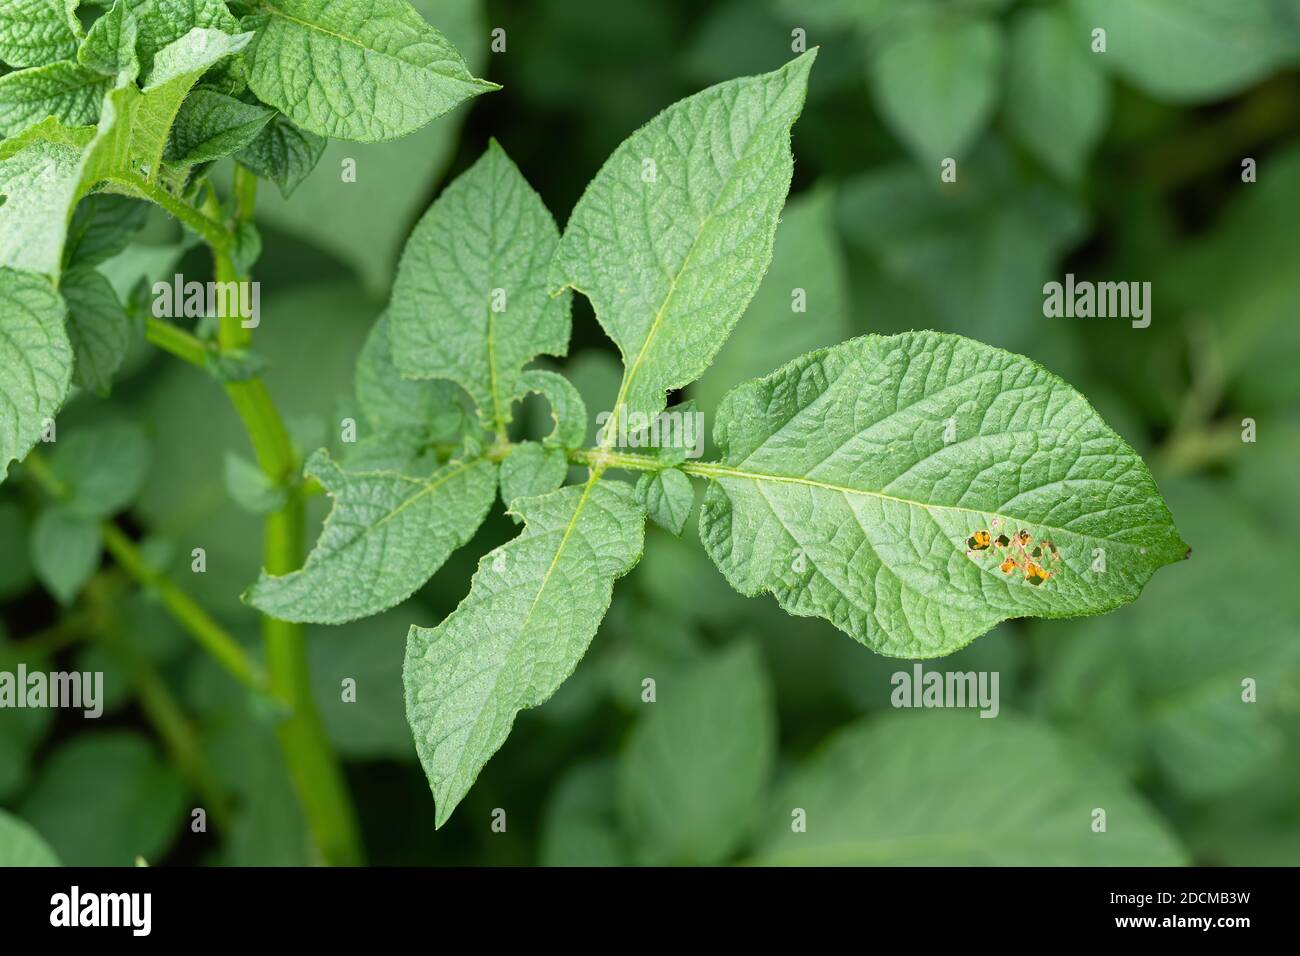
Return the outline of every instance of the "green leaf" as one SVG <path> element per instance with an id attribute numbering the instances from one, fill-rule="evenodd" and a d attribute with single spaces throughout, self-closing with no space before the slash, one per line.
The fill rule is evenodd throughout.
<path id="1" fill-rule="evenodd" d="M 620 767 L 619 788 L 620 807 L 640 863 L 652 865 L 716 865 L 726 861 L 736 850 L 755 821 L 777 750 L 773 695 L 761 659 L 753 646 L 741 643 L 702 662 L 677 682 L 657 682 L 655 703 L 644 705 L 646 712 L 630 736 Z"/>
<path id="2" fill-rule="evenodd" d="M 1109 83 L 1088 48 L 1088 31 L 1080 30 L 1066 9 L 1028 9 L 1012 22 L 1008 62 L 1008 89 L 1005 109 L 1010 126 L 1020 140 L 1057 175 L 1071 182 L 1081 178 L 1088 158 L 1105 129 L 1110 103 Z"/>
<path id="3" fill-rule="evenodd" d="M 89 519 L 109 517 L 127 508 L 139 493 L 147 474 L 150 460 L 149 442 L 142 429 L 135 424 L 112 421 L 92 426 L 83 426 L 58 440 L 50 457 L 50 468 L 63 484 L 66 491 L 65 505 L 70 514 Z"/>
<path id="4" fill-rule="evenodd" d="M 481 558 L 467 598 L 435 628 L 411 627 L 404 675 L 407 715 L 436 803 L 436 825 L 441 828 L 487 761 L 506 740 L 518 711 L 543 704 L 573 671 L 589 645 L 610 602 L 613 581 L 634 566 L 642 551 L 645 519 L 627 484 L 590 479 L 585 486 L 564 487 L 544 497 L 516 500 L 512 507 L 527 522 L 519 537 Z"/>
<path id="5" fill-rule="evenodd" d="M 47 842 L 29 825 L 20 819 L 0 809 L 0 867 L 51 867 L 59 865 L 58 858 Z"/>
<path id="6" fill-rule="evenodd" d="M 50 593 L 63 605 L 69 605 L 99 566 L 102 544 L 98 524 L 94 520 L 75 515 L 60 507 L 51 507 L 42 512 L 33 525 L 31 541 L 31 555 L 33 567 L 37 577 Z"/>
<path id="7" fill-rule="evenodd" d="M 184 37 L 196 28 L 229 34 L 237 33 L 240 25 L 222 0 L 124 0 L 137 26 L 136 49 L 138 53 L 141 75 L 148 75 L 153 68 L 156 55 L 165 48 Z"/>
<path id="8" fill-rule="evenodd" d="M 316 170 L 309 177 L 310 163 L 303 172 L 304 179 L 290 201 L 270 189 L 258 196 L 258 221 L 273 224 L 324 251 L 356 271 L 372 296 L 387 301 L 402 248 L 457 149 L 461 126 L 474 102 L 470 102 L 400 140 L 384 143 L 327 142 L 313 133 L 304 134 L 316 143 L 316 153 L 308 155 Z M 472 72 L 481 72 L 487 65 L 489 30 L 483 0 L 414 0 L 413 6 L 461 51 Z M 353 241 L 357 234 L 365 234 L 367 242 Z M 406 184 L 404 189 L 391 188 L 398 180 Z"/>
<path id="9" fill-rule="evenodd" d="M 692 391 L 701 406 L 711 414 L 717 408 L 725 392 L 742 380 L 764 374 L 797 354 L 839 343 L 851 334 L 844 262 L 833 221 L 835 195 L 830 189 L 820 188 L 789 200 L 777 230 L 772 262 L 755 296 L 732 335 Z"/>
<path id="10" fill-rule="evenodd" d="M 626 372 L 607 427 L 614 427 L 619 416 L 655 415 L 666 406 L 665 392 L 692 383 L 708 366 L 754 294 L 772 255 L 774 235 L 793 171 L 789 132 L 804 103 L 808 74 L 817 53 L 814 49 L 772 73 L 722 83 L 670 106 L 618 147 L 584 192 L 568 222 L 551 274 L 551 284 L 576 288 L 590 298 L 599 322 L 622 352 Z"/>
<path id="11" fill-rule="evenodd" d="M 3 141 L 11 150 L 0 159 L 0 194 L 5 197 L 0 209 L 0 266 L 57 277 L 61 267 L 69 217 L 78 197 L 82 162 L 80 150 L 66 144 L 43 138 L 48 133 L 62 138 L 67 132 L 56 119 L 50 119 L 12 140 Z"/>
<path id="12" fill-rule="evenodd" d="M 64 273 L 59 289 L 68 307 L 67 334 L 75 354 L 74 379 L 76 384 L 104 396 L 109 393 L 113 376 L 120 367 L 132 343 L 134 328 L 107 278 L 93 268 L 78 266 Z"/>
<path id="13" fill-rule="evenodd" d="M 284 198 L 288 199 L 301 183 L 315 167 L 326 147 L 327 140 L 298 127 L 281 113 L 274 112 L 270 120 L 263 125 L 253 139 L 234 155 L 237 161 L 260 177 L 268 179 L 276 184 Z"/>
<path id="14" fill-rule="evenodd" d="M 173 124 L 165 157 L 169 163 L 184 166 L 213 161 L 235 153 L 254 141 L 275 114 L 273 110 L 259 105 L 246 103 L 211 89 L 196 89 L 184 100 Z"/>
<path id="15" fill-rule="evenodd" d="M 287 488 L 276 483 L 255 464 L 242 456 L 228 450 L 225 457 L 224 475 L 227 494 L 244 510 L 257 515 L 264 515 L 277 510 L 284 506 L 288 496 Z"/>
<path id="16" fill-rule="evenodd" d="M 716 417 L 714 435 L 724 455 L 720 466 L 695 466 L 712 479 L 700 517 L 701 540 L 732 586 L 747 596 L 770 590 L 792 615 L 823 617 L 873 650 L 891 656 L 926 658 L 952 653 L 1008 617 L 1068 617 L 1100 613 L 1134 600 L 1154 571 L 1188 553 L 1144 463 L 1072 388 L 1030 360 L 956 336 L 924 332 L 885 337 L 867 336 L 801 357 L 765 378 L 745 383 L 729 393 Z M 1031 549 L 1053 543 L 1060 554 L 1036 559 L 1051 575 L 1043 582 L 1028 571 Z M 968 538 L 988 531 L 991 546 L 973 551 Z M 1026 546 L 996 543 L 1021 531 L 1032 536 Z M 1003 560 L 1020 564 L 1003 572 Z"/>
<path id="17" fill-rule="evenodd" d="M 540 855 L 540 864 L 544 866 L 622 866 L 628 863 L 628 851 L 620 834 L 616 813 L 617 765 L 612 761 L 607 760 L 581 764 L 568 771 L 549 797 L 543 812 Z"/>
<path id="18" fill-rule="evenodd" d="M 500 146 L 493 140 L 482 157 L 444 191 L 415 227 L 403 253 L 388 314 L 394 359 L 405 377 L 446 378 L 462 386 L 476 402 L 483 425 L 502 433 L 511 419 L 511 401 L 519 392 L 522 367 L 539 354 L 562 355 L 568 349 L 570 296 L 550 297 L 546 285 L 546 270 L 558 242 L 558 232 L 548 211 Z"/>
<path id="19" fill-rule="evenodd" d="M 133 79 L 140 71 L 137 43 L 139 39 L 139 25 L 126 0 L 116 0 L 111 9 L 95 21 L 77 51 L 76 58 L 81 65 L 115 80 L 124 74 Z"/>
<path id="20" fill-rule="evenodd" d="M 49 116 L 54 116 L 67 125 L 93 124 L 98 117 L 102 100 L 111 82 L 100 73 L 90 70 L 69 59 L 41 66 L 16 71 L 0 76 L 0 135 L 12 137 Z"/>
<path id="21" fill-rule="evenodd" d="M 150 208 L 145 202 L 124 196 L 108 194 L 94 194 L 87 197 L 77 204 L 68 230 L 64 247 L 65 266 L 96 266 L 122 253 L 144 226 Z M 66 286 L 68 280 L 65 276 L 60 287 Z"/>
<path id="22" fill-rule="evenodd" d="M 141 176 L 155 183 L 160 175 L 163 154 L 178 111 L 193 86 L 208 69 L 223 59 L 244 49 L 253 34 L 229 35 L 219 30 L 195 28 L 157 52 L 142 91 L 123 76 L 107 97 L 96 138 L 85 155 L 82 185 L 86 189 L 98 180 L 111 177 L 130 181 Z"/>
<path id="23" fill-rule="evenodd" d="M 127 866 L 138 856 L 155 861 L 165 853 L 177 835 L 185 812 L 185 789 L 179 777 L 157 757 L 146 739 L 130 732 L 114 731 L 78 735 L 55 752 L 46 763 L 36 784 L 19 810 L 48 840 L 61 859 L 69 866 Z"/>
<path id="24" fill-rule="evenodd" d="M 29 785 L 33 758 L 54 723 L 55 711 L 48 707 L 20 707 L 6 706 L 0 709 L 0 799 L 8 800 Z M 0 672 L 15 676 L 19 666 L 25 666 L 28 674 L 51 671 L 51 659 L 29 642 L 7 642 L 0 635 Z M 8 574 L 12 566 L 21 565 L 30 578 L 30 566 L 26 549 L 21 544 L 27 540 L 27 527 L 0 521 L 0 541 L 13 542 L 13 546 L 6 549 L 5 562 L 0 565 L 0 574 Z M 6 590 L 3 581 L 0 585 L 0 594 L 13 593 Z M 2 505 L 0 513 L 10 511 L 8 505 Z"/>
<path id="25" fill-rule="evenodd" d="M 1102 27 L 1108 36 L 1105 54 L 1094 54 L 1102 67 L 1110 69 L 1153 97 L 1178 102 L 1200 102 L 1236 94 L 1286 63 L 1294 63 L 1296 51 L 1294 17 L 1281 3 L 1222 3 L 1217 0 L 1144 0 L 1140 4 L 1121 0 L 1070 0 L 1080 43 L 1091 43 L 1091 30 Z"/>
<path id="26" fill-rule="evenodd" d="M 5 332 L 0 338 L 0 408 L 5 412 L 0 418 L 0 481 L 6 477 L 10 462 L 24 457 L 41 435 L 47 419 L 52 421 L 67 393 L 73 369 L 73 352 L 64 329 L 65 305 L 51 285 L 42 277 L 0 267 L 0 326 Z"/>
<path id="27" fill-rule="evenodd" d="M 577 387 L 562 375 L 545 369 L 531 369 L 520 375 L 520 387 L 522 393 L 535 392 L 544 396 L 549 404 L 554 427 L 542 441 L 544 447 L 570 450 L 583 446 L 587 428 L 587 409 L 581 394 Z"/>
<path id="28" fill-rule="evenodd" d="M 986 125 L 996 105 L 1003 66 L 1002 36 L 998 28 L 986 20 L 958 16 L 926 21 L 904 31 L 878 38 L 871 52 L 869 71 L 874 100 L 887 124 L 937 178 L 942 159 L 961 158 Z"/>
<path id="29" fill-rule="evenodd" d="M 486 460 L 452 461 L 426 478 L 412 478 L 396 472 L 345 472 L 321 450 L 308 459 L 303 475 L 316 478 L 335 501 L 318 541 L 301 570 L 277 577 L 265 573 L 244 595 L 245 602 L 280 620 L 336 624 L 375 614 L 400 603 L 426 582 L 454 550 L 467 542 L 478 529 L 496 493 L 496 468 Z"/>
<path id="30" fill-rule="evenodd" d="M 675 467 L 641 475 L 636 485 L 636 494 L 651 520 L 675 535 L 680 535 L 694 504 L 694 489 L 688 477 Z"/>
<path id="31" fill-rule="evenodd" d="M 41 66 L 72 57 L 76 51 L 81 31 L 75 12 L 78 0 L 0 0 L 0 60 L 14 68 Z"/>
<path id="32" fill-rule="evenodd" d="M 459 388 L 453 382 L 434 380 L 414 381 L 402 378 L 392 359 L 389 318 L 385 312 L 375 323 L 357 360 L 354 387 L 358 403 L 368 423 L 379 433 L 409 430 L 426 442 L 452 439 L 459 431 L 464 417 Z"/>
<path id="33" fill-rule="evenodd" d="M 262 101 L 278 108 L 300 126 L 320 135 L 364 142 L 395 139 L 417 129 L 471 97 L 499 88 L 494 84 L 473 77 L 455 47 L 404 0 L 268 0 L 259 10 L 267 19 L 257 28 L 258 39 L 252 51 L 248 83 Z"/>
<path id="34" fill-rule="evenodd" d="M 987 721 L 968 715 L 929 713 L 866 720 L 838 732 L 788 781 L 770 810 L 767 837 L 753 862 L 762 865 L 897 865 L 1142 866 L 1183 864 L 1186 856 L 1166 824 L 1139 798 L 1102 765 L 1071 748 L 1044 725 L 1008 714 Z M 1092 831 L 1092 813 L 1097 807 L 1106 809 L 1106 832 Z M 806 832 L 796 832 L 792 825 L 795 809 L 806 814 Z"/>
<path id="35" fill-rule="evenodd" d="M 550 493 L 562 485 L 568 473 L 567 457 L 562 449 L 547 449 L 535 442 L 527 441 L 517 444 L 501 464 L 500 487 L 502 501 L 508 506 L 518 498 L 537 497 Z"/>

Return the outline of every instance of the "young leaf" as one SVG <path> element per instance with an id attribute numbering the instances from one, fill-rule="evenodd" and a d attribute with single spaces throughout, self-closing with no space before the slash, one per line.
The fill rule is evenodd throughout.
<path id="1" fill-rule="evenodd" d="M 283 507 L 288 497 L 287 489 L 276 483 L 256 465 L 241 455 L 228 451 L 224 460 L 224 480 L 227 493 L 240 507 L 252 514 L 264 515 Z"/>
<path id="2" fill-rule="evenodd" d="M 0 418 L 0 481 L 6 477 L 10 462 L 24 457 L 41 435 L 47 420 L 53 420 L 67 393 L 72 374 L 73 352 L 64 328 L 65 305 L 51 285 L 42 277 L 5 268 L 0 268 L 0 341 L 0 406 L 5 412 Z"/>
<path id="3" fill-rule="evenodd" d="M 0 134 L 11 137 L 49 116 L 54 116 L 65 124 L 74 126 L 94 123 L 99 115 L 102 99 L 112 83 L 108 78 L 71 60 L 63 60 L 43 66 L 16 71 L 0 76 Z"/>
<path id="4" fill-rule="evenodd" d="M 83 199 L 76 207 L 68 229 L 64 247 L 64 266 L 96 266 L 122 253 L 145 224 L 150 207 L 143 201 L 123 196 L 110 194 L 94 194 Z M 66 285 L 66 277 L 60 285 Z"/>
<path id="5" fill-rule="evenodd" d="M 121 365 L 132 342 L 133 326 L 107 278 L 92 267 L 77 266 L 62 274 L 59 288 L 68 308 L 66 331 L 75 354 L 74 381 L 80 386 L 102 395 L 109 394 L 113 375 Z"/>
<path id="6" fill-rule="evenodd" d="M 42 512 L 33 525 L 30 547 L 33 567 L 37 577 L 50 593 L 63 605 L 69 605 L 99 565 L 102 545 L 99 527 L 96 521 L 75 515 L 61 507 L 51 507 Z"/>
<path id="7" fill-rule="evenodd" d="M 695 666 L 682 680 L 657 684 L 657 700 L 631 733 L 620 767 L 619 802 L 628 832 L 633 836 L 639 862 L 650 865 L 715 865 L 725 862 L 747 835 L 756 818 L 777 749 L 773 694 L 761 659 L 753 645 L 738 644 Z"/>
<path id="8" fill-rule="evenodd" d="M 0 867 L 51 867 L 60 865 L 58 859 L 54 852 L 42 837 L 29 825 L 20 819 L 0 809 Z"/>
<path id="9" fill-rule="evenodd" d="M 592 479 L 584 486 L 564 487 L 544 497 L 518 500 L 512 506 L 527 522 L 519 537 L 481 558 L 468 597 L 436 628 L 411 627 L 404 673 L 407 715 L 436 803 L 436 826 L 441 827 L 472 784 L 484 764 L 505 741 L 518 711 L 543 704 L 573 671 L 589 645 L 610 602 L 614 579 L 629 571 L 641 555 L 645 517 L 625 483 Z"/>
<path id="10" fill-rule="evenodd" d="M 234 156 L 237 161 L 260 177 L 268 179 L 276 184 L 284 198 L 289 198 L 299 185 L 315 167 L 326 147 L 326 139 L 296 126 L 290 119 L 277 112 L 252 141 Z"/>
<path id="11" fill-rule="evenodd" d="M 1133 601 L 1154 571 L 1188 553 L 1144 463 L 1072 388 L 1030 360 L 957 336 L 920 332 L 887 337 L 867 336 L 803 356 L 765 378 L 742 384 L 726 396 L 713 430 L 724 459 L 718 466 L 696 466 L 712 478 L 700 519 L 701 540 L 732 586 L 747 596 L 770 590 L 790 614 L 825 618 L 878 653 L 921 659 L 953 652 L 1009 617 L 1097 614 Z M 979 531 L 988 532 L 990 547 L 968 542 Z M 1000 544 L 1024 530 L 1030 539 Z M 1030 560 L 1051 576 L 1031 575 Z"/>
<path id="12" fill-rule="evenodd" d="M 496 468 L 485 460 L 451 461 L 427 478 L 413 478 L 394 472 L 344 472 L 322 449 L 307 461 L 303 475 L 316 478 L 336 501 L 318 541 L 302 569 L 283 576 L 262 575 L 244 594 L 244 601 L 279 620 L 337 624 L 378 613 L 406 599 L 438 569 L 452 551 L 469 541 L 484 518 L 496 492 Z"/>
<path id="13" fill-rule="evenodd" d="M 111 422 L 78 429 L 56 442 L 50 457 L 50 468 L 63 484 L 66 492 L 64 507 L 72 515 L 94 520 L 111 516 L 125 509 L 135 500 L 147 476 L 150 459 L 150 446 L 143 429 L 133 423 Z"/>
<path id="14" fill-rule="evenodd" d="M 57 119 L 51 118 L 15 138 L 0 142 L 0 194 L 5 197 L 0 209 L 0 266 L 56 277 L 61 267 L 69 217 L 79 195 L 82 161 L 80 149 L 68 143 L 75 134 L 61 125 Z"/>
<path id="15" fill-rule="evenodd" d="M 246 103 L 211 89 L 197 89 L 185 98 L 172 126 L 165 157 L 169 163 L 185 166 L 221 159 L 246 147 L 256 139 L 276 112 L 268 107 Z"/>
<path id="16" fill-rule="evenodd" d="M 493 140 L 482 157 L 444 191 L 416 226 L 403 252 L 388 314 L 394 359 L 405 377 L 449 379 L 459 384 L 473 397 L 485 426 L 502 434 L 511 417 L 511 401 L 519 391 L 522 366 L 540 354 L 561 355 L 568 349 L 570 296 L 550 297 L 546 284 L 546 270 L 558 242 L 558 232 L 550 214 L 501 147 Z"/>
<path id="17" fill-rule="evenodd" d="M 774 235 L 793 172 L 789 132 L 804 103 L 808 74 L 817 53 L 813 49 L 772 73 L 722 83 L 670 106 L 621 144 L 588 186 L 568 222 L 551 271 L 552 286 L 572 286 L 590 298 L 599 322 L 622 352 L 626 372 L 608 426 L 614 427 L 617 415 L 655 415 L 666 406 L 665 391 L 687 385 L 703 373 L 755 293 L 772 254 Z"/>
<path id="18" fill-rule="evenodd" d="M 676 535 L 680 535 L 694 503 L 694 489 L 688 477 L 677 468 L 668 468 L 661 471 L 646 473 L 640 476 L 636 485 L 636 495 L 652 521 Z"/>
<path id="19" fill-rule="evenodd" d="M 1017 136 L 1057 175 L 1072 182 L 1081 176 L 1088 157 L 1104 130 L 1110 106 L 1110 85 L 1084 40 L 1086 35 L 1063 7 L 1027 10 L 1017 17 L 1011 28 L 1006 116 Z"/>
<path id="20" fill-rule="evenodd" d="M 41 66 L 72 57 L 76 51 L 81 31 L 75 12 L 78 0 L 0 0 L 0 60 L 14 68 Z"/>
<path id="21" fill-rule="evenodd" d="M 239 31 L 239 23 L 231 13 L 223 0 L 117 0 L 125 3 L 136 26 L 137 36 L 135 47 L 139 55 L 140 74 L 147 76 L 153 68 L 155 56 L 163 49 L 184 37 L 196 28 L 233 35 Z M 88 40 L 92 38 L 97 27 L 111 14 L 112 10 L 93 25 Z"/>
<path id="22" fill-rule="evenodd" d="M 114 80 L 124 73 L 134 78 L 139 72 L 140 66 L 137 50 L 139 31 L 138 23 L 126 0 L 116 0 L 111 9 L 96 20 L 76 53 L 76 59 L 82 66 L 105 75 Z"/>
<path id="23" fill-rule="evenodd" d="M 457 50 L 404 0 L 269 0 L 258 9 L 265 17 L 252 52 L 248 83 L 261 100 L 284 112 L 300 126 L 320 135 L 365 142 L 394 139 L 413 131 L 475 95 L 499 88 L 494 84 L 472 77 Z"/>
<path id="24" fill-rule="evenodd" d="M 936 177 L 943 158 L 960 158 L 986 124 L 996 104 L 1001 76 L 1003 55 L 1002 34 L 995 25 L 983 19 L 955 16 L 929 19 L 910 28 L 882 37 L 871 55 L 870 73 L 876 103 L 887 123 Z"/>
<path id="25" fill-rule="evenodd" d="M 966 715 L 929 713 L 867 720 L 837 733 L 786 785 L 770 811 L 767 839 L 753 862 L 762 865 L 1176 865 L 1185 862 L 1185 853 L 1163 822 L 1146 803 L 1093 758 L 1074 750 L 1046 726 L 1008 714 L 986 721 Z M 1090 815 L 1097 806 L 1105 808 L 1108 828 L 1102 839 L 1089 828 Z M 791 807 L 805 811 L 806 831 L 792 828 Z"/>
<path id="26" fill-rule="evenodd" d="M 544 396 L 549 404 L 554 427 L 541 442 L 546 448 L 575 449 L 583 445 L 587 427 L 587 412 L 585 403 L 577 387 L 562 375 L 545 369 L 532 369 L 523 373 L 520 378 L 521 393 L 535 392 Z M 516 397 L 523 397 L 518 392 Z"/>
<path id="27" fill-rule="evenodd" d="M 545 496 L 562 485 L 568 473 L 568 465 L 565 453 L 560 449 L 548 449 L 535 442 L 528 441 L 517 444 L 501 464 L 500 487 L 502 501 L 508 506 L 518 498 Z"/>

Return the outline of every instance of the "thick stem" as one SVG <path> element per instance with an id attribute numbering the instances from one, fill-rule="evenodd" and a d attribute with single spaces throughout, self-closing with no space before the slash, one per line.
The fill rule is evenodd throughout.
<path id="1" fill-rule="evenodd" d="M 358 826 L 341 767 L 326 734 L 312 696 L 303 625 L 262 617 L 262 632 L 272 693 L 290 706 L 291 714 L 277 725 L 277 736 L 315 843 L 324 862 L 333 865 L 356 865 L 364 862 Z M 298 462 L 287 432 L 264 384 L 258 379 L 228 383 L 225 388 L 249 436 L 257 460 L 265 475 L 289 490 L 284 506 L 266 517 L 264 539 L 264 566 L 269 574 L 283 575 L 301 567 L 304 549 L 304 499 L 297 478 Z M 247 348 L 252 336 L 237 314 L 219 316 L 219 342 L 223 349 Z M 248 276 L 240 275 L 227 249 L 213 249 L 216 281 L 248 281 Z M 247 172 L 236 166 L 236 212 L 241 219 L 251 215 L 252 189 Z"/>

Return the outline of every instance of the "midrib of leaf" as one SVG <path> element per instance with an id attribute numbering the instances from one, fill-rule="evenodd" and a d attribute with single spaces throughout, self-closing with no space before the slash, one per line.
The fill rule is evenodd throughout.
<path id="1" fill-rule="evenodd" d="M 487 305 L 487 344 L 489 372 L 489 387 L 492 399 L 495 431 L 499 441 L 509 441 L 499 394 L 495 341 L 495 324 L 490 289 Z M 490 214 L 488 226 L 489 238 L 488 245 L 489 249 L 487 275 L 490 281 L 494 275 L 496 240 L 496 217 Z"/>
<path id="2" fill-rule="evenodd" d="M 619 410 L 624 404 L 630 385 L 659 329 L 680 280 L 690 263 L 703 233 L 716 214 L 723 196 L 733 179 L 736 169 L 749 154 L 749 150 L 759 129 L 763 128 L 764 124 L 758 124 L 746 140 L 742 154 L 725 180 L 708 212 L 699 225 L 686 256 L 671 280 L 669 288 L 640 349 L 631 366 L 627 368 L 614 403 L 614 408 L 600 439 L 601 447 L 610 448 L 617 433 Z"/>
<path id="3" fill-rule="evenodd" d="M 543 577 L 527 613 L 521 621 L 503 659 L 509 659 L 521 635 L 525 632 L 533 614 L 565 550 L 592 489 L 599 480 L 603 470 L 593 469 L 559 543 L 554 556 Z M 468 739 L 472 739 L 478 731 L 487 702 L 495 697 L 504 667 L 498 670 L 490 692 L 483 697 Z M 466 759 L 471 750 L 467 747 L 462 749 L 461 757 L 457 764 L 457 773 L 463 775 L 467 772 Z"/>
<path id="4" fill-rule="evenodd" d="M 748 471 L 730 466 L 710 463 L 687 463 L 677 467 L 687 473 L 710 478 L 731 477 L 751 480 L 760 485 L 763 481 L 811 486 L 838 493 L 846 497 L 855 496 L 871 497 L 896 502 L 930 511 L 935 510 L 952 511 L 982 517 L 989 515 L 1007 519 L 1014 523 L 1029 524 L 1042 528 L 1067 534 L 1107 541 L 1123 547 L 1136 548 L 1140 546 L 1109 538 L 1100 538 L 1090 534 L 1085 535 L 1067 528 L 1047 524 L 1038 520 L 1023 518 L 997 511 L 924 502 L 891 495 L 883 492 L 849 487 L 798 476 L 777 475 L 761 472 Z"/>
<path id="5" fill-rule="evenodd" d="M 382 518 L 367 530 L 372 531 L 379 528 L 388 521 L 401 513 L 408 507 L 432 492 L 442 485 L 480 463 L 481 459 L 475 458 L 463 463 L 455 469 L 436 481 L 424 482 L 420 479 L 400 475 L 396 476 L 413 484 L 424 484 L 425 487 Z M 361 539 L 357 538 L 349 542 L 349 546 Z"/>

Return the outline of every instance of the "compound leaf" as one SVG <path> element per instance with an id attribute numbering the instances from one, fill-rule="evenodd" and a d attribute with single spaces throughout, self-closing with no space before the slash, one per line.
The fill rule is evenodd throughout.
<path id="1" fill-rule="evenodd" d="M 282 620 L 329 624 L 339 624 L 386 610 L 413 594 L 442 564 L 451 552 L 468 541 L 480 525 L 496 493 L 496 467 L 486 460 L 452 461 L 425 478 L 413 478 L 393 471 L 351 472 L 343 470 L 323 449 L 308 459 L 303 473 L 318 480 L 335 501 L 318 541 L 301 570 L 277 577 L 264 572 L 243 598 L 258 610 Z"/>
<path id="2" fill-rule="evenodd" d="M 511 418 L 511 402 L 520 389 L 521 368 L 539 354 L 562 355 L 567 349 L 570 327 L 568 294 L 551 298 L 546 285 L 546 271 L 558 242 L 558 232 L 548 210 L 495 140 L 480 159 L 448 187 L 417 224 L 403 252 L 389 310 L 390 332 L 396 366 L 409 378 L 447 378 L 460 384 L 474 399 L 484 425 L 501 433 Z"/>
<path id="3" fill-rule="evenodd" d="M 73 352 L 64 328 L 65 305 L 48 281 L 37 275 L 0 268 L 0 345 L 0 481 L 6 477 L 10 462 L 23 457 L 39 438 L 47 420 L 52 420 L 67 394 L 73 367 Z"/>
<path id="4" fill-rule="evenodd" d="M 701 541 L 733 587 L 748 596 L 770 590 L 790 614 L 823 617 L 880 654 L 920 658 L 952 653 L 1006 618 L 1098 614 L 1134 600 L 1154 571 L 1188 553 L 1145 465 L 1074 389 L 1028 359 L 957 336 L 918 331 L 890 337 L 868 336 L 805 355 L 763 379 L 746 382 L 728 394 L 716 418 L 714 434 L 724 458 L 719 466 L 695 466 L 712 477 L 700 518 Z"/>
<path id="5" fill-rule="evenodd" d="M 789 132 L 803 105 L 809 71 L 817 53 L 813 49 L 772 73 L 725 82 L 670 106 L 620 145 L 588 186 L 568 222 L 550 275 L 553 287 L 572 286 L 590 298 L 599 322 L 622 352 L 626 372 L 615 405 L 616 416 L 655 415 L 666 406 L 665 391 L 692 383 L 708 366 L 754 294 L 772 255 L 774 236 L 793 172 Z"/>
<path id="6" fill-rule="evenodd" d="M 490 757 L 504 744 L 518 711 L 545 703 L 578 665 L 610 603 L 614 579 L 632 569 L 642 552 L 645 517 L 627 484 L 591 478 L 584 486 L 565 487 L 543 497 L 516 500 L 511 507 L 527 522 L 519 537 L 481 558 L 470 591 L 458 608 L 435 628 L 411 627 L 404 674 L 407 712 L 418 753 L 436 801 L 436 826 L 444 824 Z"/>
<path id="7" fill-rule="evenodd" d="M 458 51 L 405 0 L 269 0 L 259 10 L 266 16 L 250 55 L 249 85 L 262 101 L 278 108 L 300 126 L 319 135 L 366 142 L 394 139 L 413 131 L 472 97 L 499 87 L 472 76 Z"/>

